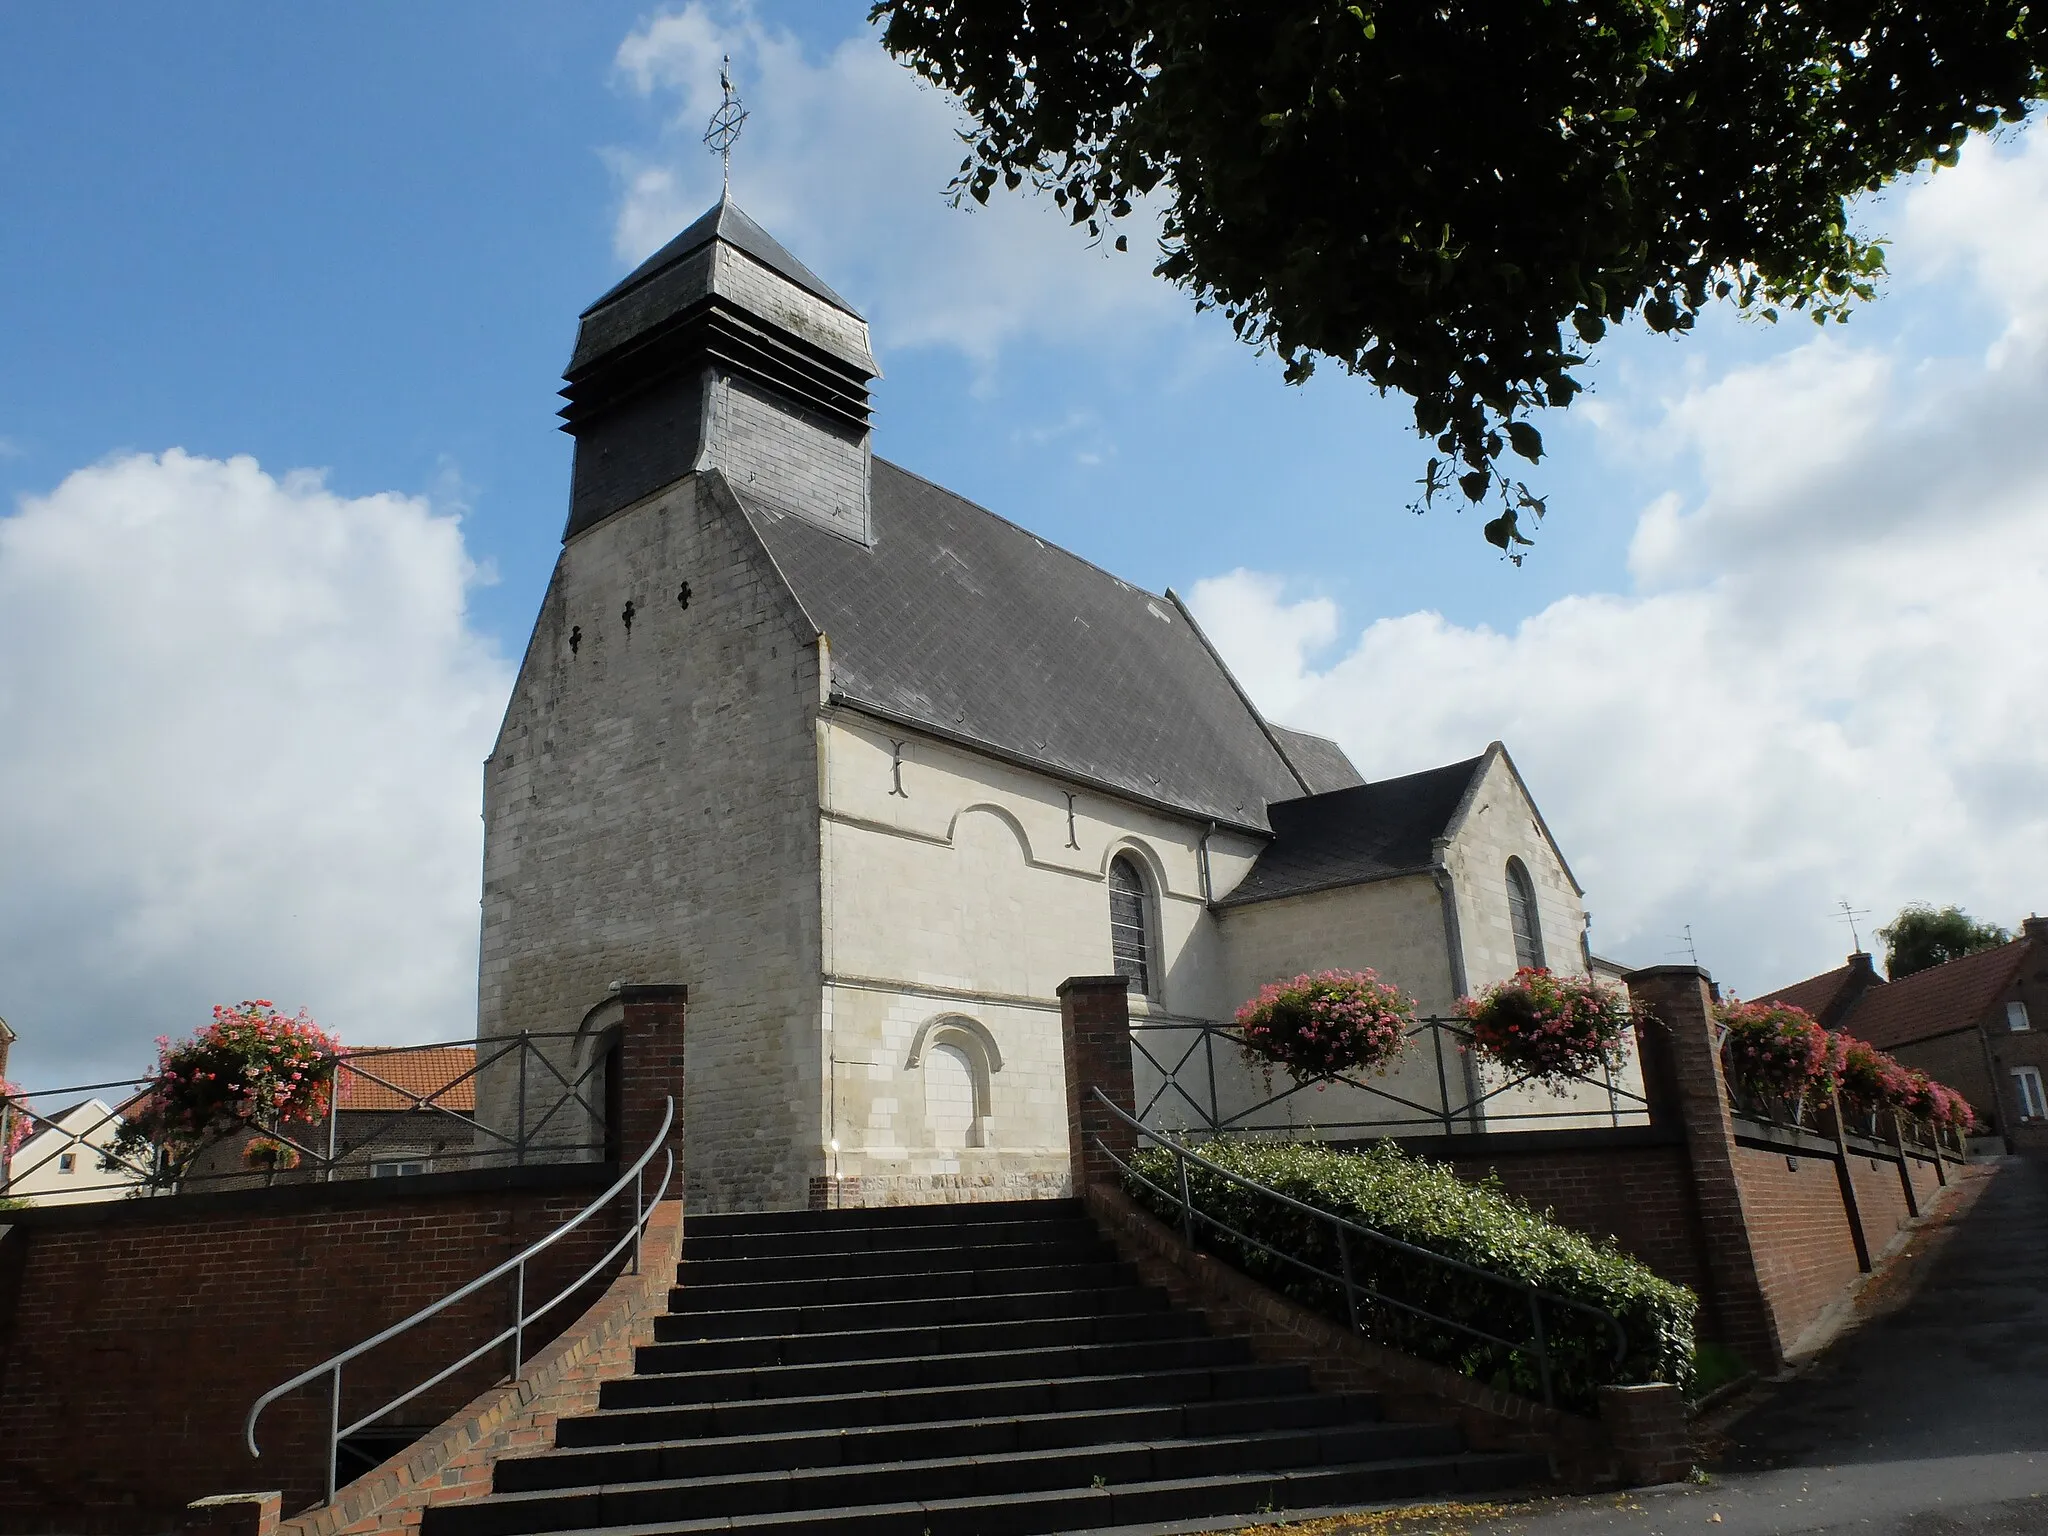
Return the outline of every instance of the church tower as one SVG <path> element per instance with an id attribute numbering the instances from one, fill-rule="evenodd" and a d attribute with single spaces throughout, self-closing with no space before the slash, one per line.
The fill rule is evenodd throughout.
<path id="1" fill-rule="evenodd" d="M 864 543 L 871 540 L 869 382 L 878 375 L 863 318 L 726 197 L 583 312 L 564 388 L 563 428 L 577 440 L 566 540 L 691 472 L 715 468 L 750 500 L 803 518 Z"/>

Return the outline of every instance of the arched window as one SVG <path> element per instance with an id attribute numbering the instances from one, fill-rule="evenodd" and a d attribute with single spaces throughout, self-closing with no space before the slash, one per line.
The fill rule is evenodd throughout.
<path id="1" fill-rule="evenodd" d="M 1150 995 L 1150 943 L 1147 912 L 1148 904 L 1145 879 L 1135 859 L 1120 855 L 1111 862 L 1108 875 L 1111 938 L 1115 973 L 1128 978 L 1140 994 Z"/>
<path id="2" fill-rule="evenodd" d="M 1506 865 L 1506 879 L 1510 920 L 1518 968 L 1541 968 L 1545 965 L 1535 890 L 1527 870 L 1519 859 L 1511 858 Z"/>

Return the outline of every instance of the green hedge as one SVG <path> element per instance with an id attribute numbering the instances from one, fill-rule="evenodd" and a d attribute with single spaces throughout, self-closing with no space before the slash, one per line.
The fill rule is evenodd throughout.
<path id="1" fill-rule="evenodd" d="M 1446 1166 L 1406 1156 L 1391 1145 L 1344 1153 L 1320 1145 L 1219 1140 L 1203 1144 L 1200 1154 L 1230 1171 L 1403 1242 L 1613 1313 L 1627 1333 L 1627 1352 L 1616 1366 L 1613 1333 L 1602 1321 L 1565 1306 L 1541 1303 L 1557 1405 L 1590 1412 L 1599 1385 L 1665 1381 L 1684 1388 L 1692 1365 L 1697 1298 L 1615 1247 L 1554 1224 L 1494 1182 L 1468 1183 Z M 1521 1344 L 1534 1336 L 1526 1293 L 1489 1278 L 1469 1275 L 1355 1236 L 1350 1243 L 1354 1279 L 1388 1296 Z M 1360 1316 L 1368 1336 L 1507 1390 L 1540 1398 L 1540 1377 L 1533 1357 L 1381 1304 Z M 1333 1227 L 1189 1163 L 1190 1194 L 1196 1210 L 1334 1275 L 1342 1271 Z M 1198 1223 L 1199 1245 L 1290 1297 L 1341 1320 L 1349 1320 L 1343 1289 Z M 1134 1158 L 1137 1171 L 1170 1192 L 1177 1187 L 1171 1153 L 1152 1147 Z M 1129 1177 L 1125 1188 L 1140 1205 L 1178 1227 L 1178 1204 Z"/>

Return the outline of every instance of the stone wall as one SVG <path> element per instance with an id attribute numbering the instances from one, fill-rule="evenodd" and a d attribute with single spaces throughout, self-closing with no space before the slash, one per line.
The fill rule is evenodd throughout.
<path id="1" fill-rule="evenodd" d="M 691 988 L 690 1194 L 699 1209 L 800 1206 L 810 1177 L 820 1171 L 818 767 L 814 723 L 821 688 L 818 644 L 718 476 L 694 476 L 570 540 L 560 556 L 486 773 L 480 1034 L 574 1030 L 615 981 L 686 981 Z M 480 1079 L 478 1118 L 510 1123 L 510 1072 Z"/>
<path id="2" fill-rule="evenodd" d="M 323 1497 L 327 1396 L 315 1386 L 278 1401 L 257 1426 L 263 1458 L 252 1462 L 243 1443 L 243 1418 L 261 1393 L 474 1279 L 586 1206 L 611 1172 L 598 1166 L 470 1173 L 138 1201 L 11 1213 L 0 1247 L 0 1532 L 164 1532 L 191 1499 L 252 1486 L 283 1489 L 288 1515 Z M 359 1417 L 510 1322 L 510 1280 L 446 1312 L 349 1367 L 342 1413 Z M 528 1270 L 528 1300 L 537 1302 L 590 1266 L 622 1229 L 607 1212 L 546 1250 Z M 479 1392 L 506 1361 L 486 1359 L 401 1410 L 393 1422 L 429 1428 Z M 576 1319 L 588 1300 L 570 1301 L 528 1337 L 530 1354 Z"/>

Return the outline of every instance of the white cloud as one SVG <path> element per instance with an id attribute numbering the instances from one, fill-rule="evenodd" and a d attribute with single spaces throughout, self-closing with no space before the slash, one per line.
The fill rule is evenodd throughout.
<path id="1" fill-rule="evenodd" d="M 342 498 L 309 471 L 273 478 L 246 456 L 222 462 L 173 452 L 118 458 L 78 472 L 0 521 L 0 1010 L 22 1034 L 14 1076 L 52 1086 L 74 1072 L 142 1069 L 154 1034 L 196 1028 L 212 1003 L 257 996 L 301 1006 L 357 1043 L 473 1033 L 481 771 L 509 686 L 508 666 L 466 623 L 465 594 L 476 578 L 457 521 L 421 500 L 392 495 Z"/>
<path id="2" fill-rule="evenodd" d="M 1673 398 L 1651 432 L 1697 466 L 1699 495 L 1661 494 L 1641 514 L 1631 552 L 1634 594 L 1569 596 L 1505 633 L 1417 612 L 1372 622 L 1327 666 L 1311 665 L 1336 622 L 1325 599 L 1290 600 L 1279 578 L 1240 571 L 1195 586 L 1190 602 L 1251 689 L 1280 720 L 1337 734 L 1368 776 L 1389 776 L 1472 753 L 1498 736 L 1518 758 L 1589 894 L 1597 945 L 1641 964 L 1669 958 L 1690 921 L 1707 965 L 1742 990 L 1778 984 L 1838 962 L 1848 937 L 1829 909 L 1843 895 L 1883 917 L 1910 899 L 1951 900 L 2005 924 L 2048 902 L 2040 871 L 2048 867 L 2048 444 L 2048 288 L 2035 255 L 2048 224 L 2048 138 L 2038 131 L 2006 146 L 1977 145 L 1959 168 L 1908 195 L 1897 268 L 1907 284 L 1948 269 L 2004 317 L 1999 344 L 1975 358 L 1918 357 L 1820 335 L 1767 362 L 1696 382 Z"/>
<path id="3" fill-rule="evenodd" d="M 962 156 L 957 107 L 886 54 L 871 33 L 848 39 L 823 58 L 811 58 L 795 35 L 762 22 L 750 8 L 692 4 L 648 21 L 624 39 L 616 59 L 624 88 L 663 105 L 669 122 L 658 147 L 612 151 L 611 162 L 623 194 L 614 238 L 621 261 L 641 260 L 717 199 L 719 163 L 699 141 L 717 101 L 720 59 L 731 53 L 738 87 L 752 114 L 733 156 L 734 200 L 866 314 L 882 348 L 940 346 L 959 350 L 986 374 L 1006 344 L 1025 339 L 1089 345 L 1188 324 L 1191 305 L 1151 275 L 1152 225 L 1129 220 L 1130 253 L 1091 247 L 1048 202 L 1014 195 L 995 195 L 986 206 L 950 207 L 944 191 Z"/>

